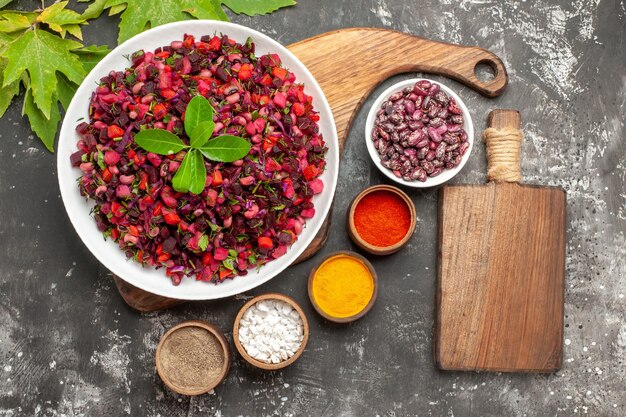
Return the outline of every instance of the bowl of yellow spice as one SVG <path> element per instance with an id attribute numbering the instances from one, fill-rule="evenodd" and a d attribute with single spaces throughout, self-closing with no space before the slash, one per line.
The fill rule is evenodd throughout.
<path id="1" fill-rule="evenodd" d="M 373 267 L 369 261 L 360 255 L 350 251 L 341 251 L 330 254 L 322 260 L 320 264 L 311 271 L 308 283 L 308 291 L 311 302 L 316 311 L 325 318 L 331 321 L 339 323 L 348 323 L 361 318 L 371 309 L 377 297 L 378 285 L 378 277 Z"/>

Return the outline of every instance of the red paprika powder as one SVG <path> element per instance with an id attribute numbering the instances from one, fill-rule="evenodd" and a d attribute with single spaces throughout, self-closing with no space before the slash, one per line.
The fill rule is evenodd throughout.
<path id="1" fill-rule="evenodd" d="M 377 190 L 365 195 L 358 203 L 354 211 L 354 224 L 357 232 L 362 239 L 373 246 L 384 247 L 390 246 L 402 240 L 406 235 L 410 227 L 411 221 L 411 213 L 405 201 L 397 194 L 384 190 Z"/>

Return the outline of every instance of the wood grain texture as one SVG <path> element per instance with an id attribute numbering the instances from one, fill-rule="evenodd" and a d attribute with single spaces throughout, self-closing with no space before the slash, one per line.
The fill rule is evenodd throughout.
<path id="1" fill-rule="evenodd" d="M 288 49 L 302 61 L 320 85 L 330 105 L 337 128 L 340 150 L 343 151 L 351 123 L 364 100 L 375 87 L 390 76 L 405 72 L 416 71 L 444 75 L 459 81 L 488 97 L 499 96 L 504 90 L 508 81 L 506 70 L 501 60 L 491 52 L 477 47 L 467 47 L 434 41 L 400 32 L 385 29 L 363 28 L 350 28 L 329 32 L 289 45 Z M 115 283 L 125 302 L 134 309 L 141 311 L 153 311 L 171 307 L 183 302 L 147 293 L 115 276 Z M 330 213 L 311 244 L 293 264 L 301 262 L 316 254 L 327 241 L 330 227 Z M 493 68 L 495 76 L 490 82 L 482 82 L 476 77 L 475 69 L 478 64 L 487 64 Z"/>
<path id="2" fill-rule="evenodd" d="M 434 360 L 439 369 L 513 372 L 553 372 L 559 369 L 562 361 L 563 307 L 565 256 L 566 206 L 565 192 L 561 188 L 524 185 L 516 183 L 490 183 L 486 185 L 460 185 L 443 187 L 439 194 L 438 226 L 439 230 L 437 300 L 434 346 Z M 490 116 L 490 123 L 496 128 L 517 123 L 519 129 L 519 115 L 495 113 Z"/>

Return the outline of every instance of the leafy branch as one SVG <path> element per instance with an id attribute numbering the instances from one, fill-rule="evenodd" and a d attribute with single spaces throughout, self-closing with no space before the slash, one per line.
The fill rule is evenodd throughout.
<path id="1" fill-rule="evenodd" d="M 224 5 L 234 13 L 252 16 L 270 13 L 280 8 L 296 4 L 295 0 L 159 0 L 146 7 L 145 0 L 77 0 L 90 3 L 83 14 L 68 8 L 68 1 L 57 1 L 46 8 L 43 0 L 41 8 L 31 11 L 5 10 L 12 0 L 0 0 L 0 118 L 4 115 L 10 104 L 23 91 L 23 101 L 22 114 L 28 118 L 32 130 L 51 152 L 54 148 L 54 142 L 62 112 L 66 110 L 78 86 L 90 71 L 110 50 L 105 46 L 84 46 L 82 29 L 90 20 L 97 19 L 106 9 L 110 15 L 121 14 L 118 37 L 120 43 L 146 29 L 167 23 L 195 18 L 229 21 L 223 9 Z"/>

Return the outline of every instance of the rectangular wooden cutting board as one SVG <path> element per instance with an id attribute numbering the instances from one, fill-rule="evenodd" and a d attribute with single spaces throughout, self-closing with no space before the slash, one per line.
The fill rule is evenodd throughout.
<path id="1" fill-rule="evenodd" d="M 463 185 L 445 186 L 440 190 L 438 219 L 439 235 L 437 301 L 434 349 L 434 360 L 439 369 L 514 372 L 554 372 L 561 367 L 562 355 L 566 201 L 564 192 L 561 188 L 533 186 L 495 180 L 485 185 Z M 500 129 L 509 128 L 519 129 L 519 113 L 510 111 L 494 111 L 490 116 L 490 126 Z"/>

